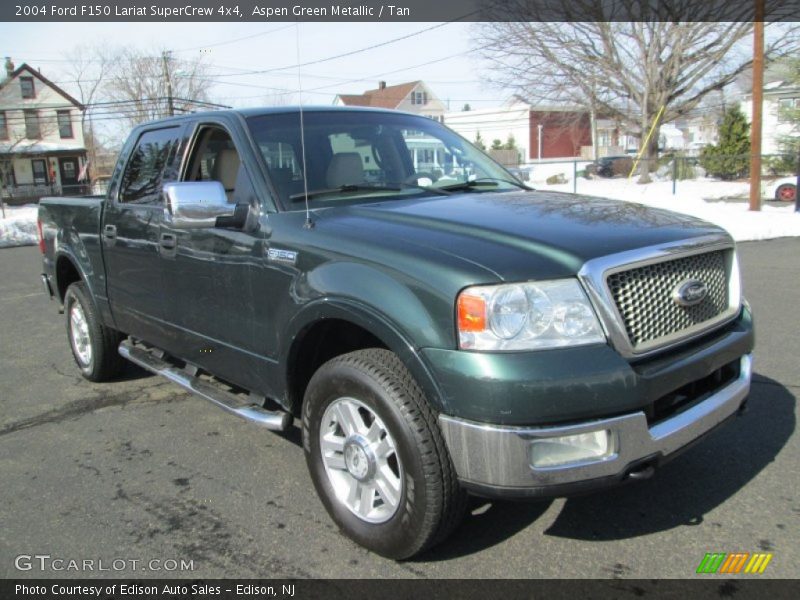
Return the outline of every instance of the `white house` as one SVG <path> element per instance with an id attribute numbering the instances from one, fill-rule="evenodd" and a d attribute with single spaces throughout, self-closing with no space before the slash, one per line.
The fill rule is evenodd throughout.
<path id="1" fill-rule="evenodd" d="M 419 114 L 442 122 L 445 111 L 445 105 L 438 99 L 424 82 L 417 81 L 388 86 L 385 81 L 380 81 L 378 88 L 367 91 L 362 94 L 338 94 L 334 100 L 334 105 L 341 106 L 360 106 L 392 109 Z"/>
<path id="2" fill-rule="evenodd" d="M 479 134 L 484 146 L 489 149 L 493 141 L 497 139 L 505 144 L 512 136 L 524 162 L 529 161 L 530 127 L 530 105 L 522 103 L 517 103 L 511 105 L 475 110 L 446 113 L 445 118 L 446 125 L 470 141 L 475 142 Z"/>
<path id="3" fill-rule="evenodd" d="M 25 64 L 16 69 L 8 57 L 5 64 L 6 75 L 0 82 L 0 188 L 5 198 L 14 197 L 34 198 L 49 193 L 77 194 L 82 191 L 81 181 L 86 178 L 86 151 L 80 117 L 84 106 L 36 70 Z"/>
<path id="4" fill-rule="evenodd" d="M 762 125 L 762 154 L 779 154 L 781 150 L 779 142 L 782 136 L 798 135 L 792 123 L 788 122 L 782 114 L 781 108 L 800 108 L 800 87 L 789 82 L 779 80 L 765 84 L 763 94 Z M 752 94 L 745 94 L 741 103 L 742 110 L 750 120 L 752 114 Z"/>

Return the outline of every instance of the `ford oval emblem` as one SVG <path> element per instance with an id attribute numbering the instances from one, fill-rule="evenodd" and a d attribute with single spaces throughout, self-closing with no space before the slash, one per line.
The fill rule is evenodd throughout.
<path id="1" fill-rule="evenodd" d="M 690 279 L 679 284 L 673 291 L 672 295 L 673 299 L 678 305 L 686 307 L 697 305 L 707 297 L 708 293 L 708 286 L 703 282 L 698 280 Z"/>

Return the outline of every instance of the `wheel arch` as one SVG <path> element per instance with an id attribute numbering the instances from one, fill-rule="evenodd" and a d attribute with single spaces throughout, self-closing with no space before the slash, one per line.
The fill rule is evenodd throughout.
<path id="1" fill-rule="evenodd" d="M 72 254 L 65 251 L 61 251 L 56 255 L 55 266 L 55 275 L 56 291 L 60 302 L 63 307 L 66 291 L 69 286 L 77 281 L 82 281 L 86 286 L 91 296 L 93 297 L 93 291 L 89 279 L 80 267 L 78 262 Z"/>
<path id="2" fill-rule="evenodd" d="M 413 376 L 436 411 L 441 412 L 446 410 L 442 394 L 420 352 L 398 326 L 385 316 L 371 308 L 343 299 L 323 299 L 310 304 L 287 325 L 284 339 L 291 340 L 281 361 L 284 366 L 286 407 L 299 417 L 305 388 L 316 369 L 328 360 L 345 353 L 370 347 L 382 347 L 395 353 Z"/>

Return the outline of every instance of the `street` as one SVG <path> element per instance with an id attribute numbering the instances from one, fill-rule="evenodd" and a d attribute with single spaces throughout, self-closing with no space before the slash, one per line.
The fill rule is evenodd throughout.
<path id="1" fill-rule="evenodd" d="M 796 306 L 800 297 L 800 238 L 740 244 L 745 294 L 755 311 L 757 332 L 755 375 L 748 412 L 665 466 L 653 479 L 588 496 L 532 503 L 472 501 L 472 514 L 449 540 L 415 560 L 399 563 L 371 554 L 340 535 L 317 498 L 306 469 L 298 428 L 284 435 L 268 432 L 231 416 L 163 380 L 130 366 L 122 381 L 95 385 L 81 378 L 68 348 L 63 318 L 43 293 L 39 277 L 41 256 L 35 246 L 0 250 L 0 552 L 0 577 L 119 577 L 412 578 L 692 578 L 706 552 L 771 552 L 774 556 L 762 577 L 796 577 L 800 549 L 797 475 L 800 471 L 800 439 L 796 432 L 796 396 L 799 389 L 800 323 Z M 17 556 L 41 554 L 68 561 L 93 560 L 122 567 L 105 572 L 39 570 L 39 562 L 25 571 Z"/>

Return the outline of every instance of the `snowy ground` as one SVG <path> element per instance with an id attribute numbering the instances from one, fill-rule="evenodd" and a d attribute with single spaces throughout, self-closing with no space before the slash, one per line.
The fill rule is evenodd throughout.
<path id="1" fill-rule="evenodd" d="M 762 240 L 783 237 L 800 237 L 800 213 L 795 213 L 793 204 L 785 206 L 763 206 L 761 212 L 748 211 L 749 182 L 724 182 L 702 179 L 677 182 L 677 193 L 672 195 L 672 181 L 659 181 L 644 185 L 622 178 L 607 179 L 601 178 L 589 180 L 579 177 L 576 189 L 579 194 L 619 199 L 677 211 L 698 217 L 719 225 L 728 230 L 736 241 Z M 0 219 L 0 247 L 37 244 L 36 219 L 37 205 L 27 205 L 20 207 L 6 207 L 6 219 Z M 535 179 L 531 184 L 538 189 L 573 192 L 573 184 L 548 185 Z"/>
<path id="2" fill-rule="evenodd" d="M 33 204 L 16 207 L 5 207 L 5 219 L 0 214 L 0 248 L 5 247 L 30 245 L 34 245 L 38 243 L 38 235 L 36 229 L 36 221 L 38 206 Z"/>
<path id="3" fill-rule="evenodd" d="M 624 178 L 605 179 L 601 178 L 590 180 L 579 178 L 577 188 L 579 194 L 613 198 L 667 209 L 695 216 L 716 224 L 728 230 L 736 241 L 745 241 L 800 236 L 800 213 L 794 213 L 794 203 L 783 206 L 770 206 L 764 203 L 760 212 L 748 211 L 749 182 L 723 182 L 707 179 L 701 179 L 677 182 L 676 194 L 672 195 L 672 181 L 660 181 L 642 185 Z M 534 187 L 543 190 L 573 191 L 573 184 L 550 185 L 533 182 Z"/>

